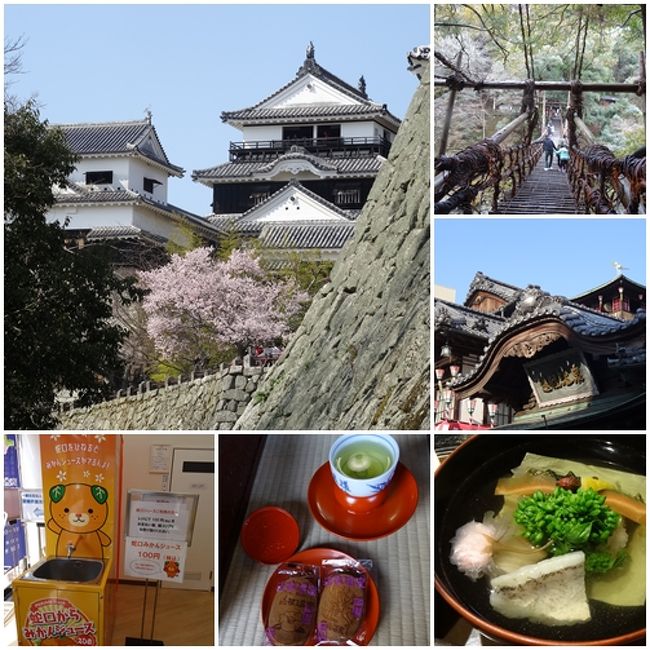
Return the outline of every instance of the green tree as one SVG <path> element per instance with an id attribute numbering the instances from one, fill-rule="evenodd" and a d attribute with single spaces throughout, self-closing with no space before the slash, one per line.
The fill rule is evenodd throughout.
<path id="1" fill-rule="evenodd" d="M 4 235 L 5 251 L 5 429 L 50 429 L 57 423 L 53 412 L 56 392 L 64 388 L 76 393 L 82 405 L 108 395 L 111 390 L 111 378 L 119 371 L 118 348 L 124 332 L 111 321 L 112 295 L 127 296 L 128 284 L 115 277 L 106 258 L 97 249 L 76 251 L 65 249 L 65 230 L 57 223 L 47 223 L 45 217 L 48 208 L 54 203 L 53 185 L 63 185 L 74 168 L 75 158 L 67 147 L 62 133 L 41 120 L 37 109 L 31 101 L 15 109 L 5 103 L 5 137 L 4 141 L 5 189 Z"/>

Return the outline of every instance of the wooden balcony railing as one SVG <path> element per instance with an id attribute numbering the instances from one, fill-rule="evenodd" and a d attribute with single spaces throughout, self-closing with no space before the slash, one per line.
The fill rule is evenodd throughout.
<path id="1" fill-rule="evenodd" d="M 248 160 L 270 160 L 290 151 L 292 147 L 300 147 L 313 154 L 339 156 L 343 157 L 348 156 L 378 155 L 387 156 L 391 145 L 390 141 L 380 136 L 368 137 L 307 138 L 299 139 L 273 140 L 230 142 L 229 155 L 231 162 L 238 162 Z"/>

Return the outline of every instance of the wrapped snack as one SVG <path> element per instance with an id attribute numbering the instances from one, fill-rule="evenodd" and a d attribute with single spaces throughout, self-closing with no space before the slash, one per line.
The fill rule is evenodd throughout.
<path id="1" fill-rule="evenodd" d="M 274 645 L 306 645 L 313 635 L 317 605 L 318 589 L 318 568 L 313 566 L 294 563 L 288 563 L 280 566 L 276 572 L 279 578 L 271 606 L 266 629 L 267 638 Z"/>
<path id="2" fill-rule="evenodd" d="M 359 562 L 346 559 L 326 560 L 322 563 L 321 574 L 322 585 L 317 617 L 317 641 L 321 644 L 329 643 L 344 644 L 354 639 L 361 625 L 365 611 L 367 593 L 368 577 L 365 571 Z"/>

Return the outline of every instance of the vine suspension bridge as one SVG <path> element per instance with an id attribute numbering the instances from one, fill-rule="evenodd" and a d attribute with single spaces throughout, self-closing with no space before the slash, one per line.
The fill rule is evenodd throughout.
<path id="1" fill-rule="evenodd" d="M 579 81 L 474 81 L 459 69 L 460 57 L 453 63 L 436 51 L 435 57 L 452 72 L 447 76 L 436 76 L 434 85 L 449 88 L 447 109 L 435 163 L 435 214 L 470 214 L 479 212 L 493 214 L 645 214 L 645 182 L 646 170 L 645 147 L 619 159 L 605 146 L 598 143 L 583 119 L 583 94 L 588 92 L 645 94 L 645 65 L 643 53 L 640 58 L 640 78 L 637 84 L 607 83 L 583 83 Z M 522 90 L 523 95 L 520 115 L 492 135 L 451 156 L 445 156 L 456 93 L 466 89 Z M 532 139 L 542 114 L 542 134 L 549 133 L 557 147 L 561 140 L 566 141 L 571 155 L 566 174 L 555 167 L 546 171 L 542 157 L 542 137 Z M 564 111 L 559 101 L 547 101 L 545 91 L 568 91 L 568 102 Z M 504 142 L 520 129 L 525 129 L 523 144 L 507 147 Z M 538 102 L 538 91 L 543 91 L 541 111 Z"/>

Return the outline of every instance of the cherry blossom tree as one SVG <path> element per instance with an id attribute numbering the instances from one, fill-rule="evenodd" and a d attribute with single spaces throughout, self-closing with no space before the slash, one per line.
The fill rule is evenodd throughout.
<path id="1" fill-rule="evenodd" d="M 308 298 L 307 294 L 299 290 L 294 280 L 275 281 L 269 278 L 252 252 L 235 249 L 226 261 L 215 260 L 210 248 L 198 248 L 183 255 L 174 254 L 168 264 L 157 269 L 140 273 L 141 284 L 149 291 L 142 301 L 147 318 L 147 330 L 160 354 L 167 359 L 191 361 L 196 365 L 204 365 L 209 362 L 218 347 L 233 346 L 243 356 L 249 345 L 271 341 L 289 333 L 288 321 Z"/>

